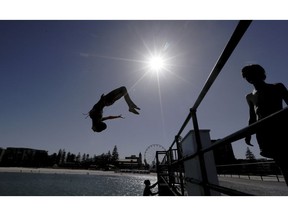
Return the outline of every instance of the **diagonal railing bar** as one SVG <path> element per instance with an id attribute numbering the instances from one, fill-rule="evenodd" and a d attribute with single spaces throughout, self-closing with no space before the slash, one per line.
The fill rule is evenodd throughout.
<path id="1" fill-rule="evenodd" d="M 245 21 L 239 21 L 239 22 L 234 32 L 218 60 L 210 74 L 206 82 L 195 103 L 192 108 L 192 111 L 196 111 L 198 107 L 204 98 L 210 88 L 221 71 L 227 61 L 236 47 L 252 21 L 248 20 L 243 20 Z"/>
<path id="2" fill-rule="evenodd" d="M 244 34 L 250 25 L 252 21 L 248 20 L 243 20 L 245 21 L 239 21 L 239 22 L 235 30 L 226 46 L 223 51 L 214 67 L 211 72 L 200 93 L 189 113 L 181 127 L 176 137 L 180 137 L 181 134 L 189 122 L 192 117 L 192 113 L 194 112 L 195 113 L 200 104 L 204 98 L 208 91 L 219 74 L 227 61 L 234 50 L 238 44 Z M 175 142 L 173 142 L 171 146 L 172 147 L 173 146 Z"/>

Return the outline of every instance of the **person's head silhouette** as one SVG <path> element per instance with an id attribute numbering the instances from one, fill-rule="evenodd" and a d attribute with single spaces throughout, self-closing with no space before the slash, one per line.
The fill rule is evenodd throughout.
<path id="1" fill-rule="evenodd" d="M 265 71 L 263 67 L 257 64 L 253 64 L 251 65 L 245 66 L 242 70 L 242 74 L 243 78 L 245 78 L 249 83 L 253 84 L 253 83 L 261 81 L 262 83 L 266 78 Z"/>
<path id="2" fill-rule="evenodd" d="M 145 180 L 144 183 L 147 187 L 148 186 L 151 184 L 150 181 L 151 180 Z"/>

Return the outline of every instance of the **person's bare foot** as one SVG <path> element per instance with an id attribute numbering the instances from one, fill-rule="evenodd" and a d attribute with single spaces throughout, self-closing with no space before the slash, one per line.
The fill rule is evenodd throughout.
<path id="1" fill-rule="evenodd" d="M 129 111 L 135 114 L 139 115 L 139 112 L 135 110 L 137 108 L 129 108 Z M 139 108 L 138 107 L 138 109 L 139 109 Z"/>

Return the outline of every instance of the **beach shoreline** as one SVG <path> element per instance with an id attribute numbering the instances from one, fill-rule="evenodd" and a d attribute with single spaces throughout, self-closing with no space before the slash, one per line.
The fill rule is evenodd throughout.
<path id="1" fill-rule="evenodd" d="M 36 168 L 18 167 L 0 167 L 0 173 L 33 173 L 52 174 L 70 174 L 89 175 L 113 175 L 117 176 L 126 175 L 135 175 L 136 173 L 129 173 L 119 172 L 109 171 L 93 170 L 75 169 L 49 168 Z M 157 175 L 154 173 L 149 173 L 151 174 L 144 173 L 146 174 L 137 173 L 139 175 Z"/>

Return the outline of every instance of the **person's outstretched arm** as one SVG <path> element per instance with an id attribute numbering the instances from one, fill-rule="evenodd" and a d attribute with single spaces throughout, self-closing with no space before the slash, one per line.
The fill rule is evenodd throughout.
<path id="1" fill-rule="evenodd" d="M 149 187 L 152 188 L 153 188 L 159 183 L 158 182 L 154 183 L 154 184 Z"/>
<path id="2" fill-rule="evenodd" d="M 125 118 L 121 116 L 123 115 L 120 115 L 116 116 L 110 116 L 104 117 L 103 116 L 102 121 L 109 120 L 113 119 L 122 118 L 124 119 Z"/>

